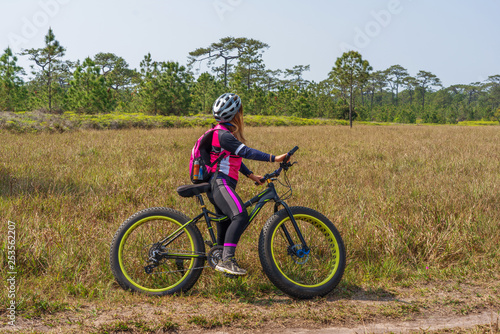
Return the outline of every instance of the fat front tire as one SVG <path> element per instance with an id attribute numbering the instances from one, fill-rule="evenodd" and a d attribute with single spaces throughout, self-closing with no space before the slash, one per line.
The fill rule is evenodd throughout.
<path id="1" fill-rule="evenodd" d="M 165 295 L 185 292 L 191 289 L 201 275 L 206 258 L 203 240 L 199 230 L 195 225 L 182 226 L 189 221 L 188 217 L 178 211 L 168 208 L 150 208 L 139 212 L 130 217 L 120 226 L 113 239 L 110 249 L 110 263 L 113 275 L 120 286 L 124 289 L 154 295 Z"/>
<path id="2" fill-rule="evenodd" d="M 345 268 L 346 254 L 343 241 L 339 233 L 331 221 L 319 212 L 306 207 L 291 207 L 290 209 L 308 248 L 304 249 L 297 232 L 286 210 L 280 210 L 267 220 L 261 232 L 259 240 L 259 256 L 264 272 L 272 283 L 283 292 L 295 298 L 302 299 L 308 299 L 320 296 L 324 296 L 333 290 L 341 280 Z"/>

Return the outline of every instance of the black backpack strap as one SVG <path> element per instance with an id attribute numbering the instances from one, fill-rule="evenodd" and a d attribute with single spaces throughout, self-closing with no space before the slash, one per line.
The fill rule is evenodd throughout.
<path id="1" fill-rule="evenodd" d="M 209 165 L 211 167 L 214 165 L 216 165 L 216 169 L 214 173 L 213 172 L 212 180 L 218 179 L 217 178 L 220 167 L 220 162 L 227 156 L 231 154 L 227 151 L 223 151 L 220 155 L 214 162 Z"/>
<path id="2" fill-rule="evenodd" d="M 214 173 L 213 174 L 212 178 L 214 181 L 217 177 L 220 167 L 220 163 L 223 159 L 231 154 L 229 151 L 223 150 L 221 147 L 221 152 L 217 159 L 210 163 L 205 165 L 211 168 L 215 165 L 216 167 L 216 169 Z M 215 126 L 216 125 L 212 124 L 212 129 L 213 131 L 211 133 L 210 139 L 212 138 L 215 131 Z M 221 130 L 225 131 L 222 129 L 221 129 Z"/>
<path id="3" fill-rule="evenodd" d="M 207 166 L 212 167 L 217 164 L 218 164 L 226 157 L 231 154 L 227 151 L 225 151 L 223 150 L 217 159 L 209 164 L 209 165 Z M 218 165 L 217 167 L 219 167 Z M 218 168 L 217 169 L 218 171 Z"/>

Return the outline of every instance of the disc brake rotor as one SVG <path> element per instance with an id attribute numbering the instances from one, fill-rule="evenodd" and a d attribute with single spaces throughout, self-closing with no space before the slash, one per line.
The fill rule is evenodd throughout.
<path id="1" fill-rule="evenodd" d="M 301 245 L 293 245 L 289 250 L 289 254 L 294 262 L 301 265 L 306 263 L 308 261 L 310 253 L 310 249 L 306 251 L 301 248 Z"/>

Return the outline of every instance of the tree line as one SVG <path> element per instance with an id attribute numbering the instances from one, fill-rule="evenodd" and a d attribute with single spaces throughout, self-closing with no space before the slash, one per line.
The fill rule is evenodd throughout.
<path id="1" fill-rule="evenodd" d="M 263 55 L 270 45 L 254 39 L 228 37 L 190 52 L 185 66 L 176 62 L 154 60 L 150 54 L 145 55 L 138 69 L 131 69 L 126 60 L 112 53 L 98 53 L 92 58 L 74 61 L 65 59 L 66 48 L 58 42 L 52 29 L 49 29 L 42 47 L 24 50 L 16 56 L 8 46 L 0 57 L 0 111 L 18 111 L 41 110 L 45 112 L 56 113 L 71 110 L 79 113 L 136 112 L 159 115 L 185 115 L 210 112 L 213 101 L 225 91 L 237 92 L 244 99 L 245 113 L 265 115 L 290 115 L 308 118 L 314 117 L 387 122 L 414 123 L 419 119 L 428 123 L 453 123 L 466 120 L 500 120 L 500 75 L 491 75 L 485 81 L 444 87 L 436 74 L 422 70 L 412 76 L 402 65 L 394 65 L 384 70 L 374 70 L 359 52 L 350 51 L 337 58 L 331 70 L 321 82 L 304 80 L 304 73 L 310 70 L 310 65 L 297 65 L 290 69 L 268 69 L 264 63 Z M 25 69 L 18 65 L 18 56 L 27 57 L 32 62 L 29 79 Z M 209 70 L 201 73 L 195 70 L 203 64 Z"/>

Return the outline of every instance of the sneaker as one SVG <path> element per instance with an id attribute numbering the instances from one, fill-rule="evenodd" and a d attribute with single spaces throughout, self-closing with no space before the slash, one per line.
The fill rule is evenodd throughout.
<path id="1" fill-rule="evenodd" d="M 216 266 L 215 269 L 218 271 L 229 274 L 234 275 L 242 276 L 247 274 L 247 271 L 239 266 L 234 258 L 231 258 L 231 259 L 224 261 L 219 262 Z"/>

